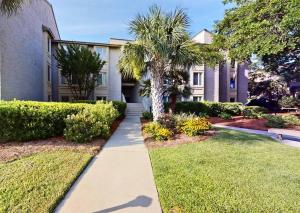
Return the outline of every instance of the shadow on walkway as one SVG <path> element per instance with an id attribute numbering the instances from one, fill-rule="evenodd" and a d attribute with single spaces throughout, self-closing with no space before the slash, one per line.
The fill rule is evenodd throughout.
<path id="1" fill-rule="evenodd" d="M 145 208 L 151 205 L 152 201 L 152 198 L 145 196 L 139 196 L 135 198 L 135 199 L 123 204 L 113 207 L 102 210 L 93 213 L 109 213 L 123 209 L 127 208 L 138 207 L 143 207 Z"/>

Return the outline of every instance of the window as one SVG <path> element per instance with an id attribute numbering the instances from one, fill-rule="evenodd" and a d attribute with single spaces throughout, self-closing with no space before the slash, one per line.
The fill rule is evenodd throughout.
<path id="1" fill-rule="evenodd" d="M 235 78 L 231 78 L 230 81 L 230 89 L 235 89 L 236 85 L 235 80 Z"/>
<path id="2" fill-rule="evenodd" d="M 235 60 L 231 60 L 231 68 L 235 68 Z"/>
<path id="3" fill-rule="evenodd" d="M 98 86 L 107 86 L 107 73 L 102 72 L 102 73 L 99 74 L 97 81 Z"/>
<path id="4" fill-rule="evenodd" d="M 47 70 L 47 77 L 49 83 L 51 80 L 51 68 L 49 64 L 48 63 Z"/>
<path id="5" fill-rule="evenodd" d="M 61 96 L 61 101 L 64 102 L 69 102 L 69 96 Z"/>
<path id="6" fill-rule="evenodd" d="M 48 35 L 47 40 L 47 50 L 49 54 L 51 50 L 51 39 Z"/>
<path id="7" fill-rule="evenodd" d="M 193 100 L 194 102 L 198 102 L 202 101 L 202 96 L 193 96 Z"/>
<path id="8" fill-rule="evenodd" d="M 193 85 L 200 86 L 202 85 L 202 77 L 203 73 L 201 72 L 194 72 L 193 75 Z"/>
<path id="9" fill-rule="evenodd" d="M 105 96 L 98 96 L 97 95 L 96 100 L 101 100 L 106 101 L 107 99 L 107 97 Z"/>
<path id="10" fill-rule="evenodd" d="M 235 102 L 235 98 L 230 98 L 230 102 Z"/>
<path id="11" fill-rule="evenodd" d="M 99 54 L 101 59 L 106 61 L 107 59 L 107 48 L 105 47 L 96 47 L 95 50 L 95 52 Z"/>

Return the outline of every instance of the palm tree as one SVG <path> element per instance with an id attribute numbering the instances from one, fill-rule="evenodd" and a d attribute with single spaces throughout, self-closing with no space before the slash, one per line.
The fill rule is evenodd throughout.
<path id="1" fill-rule="evenodd" d="M 152 104 L 154 120 L 156 120 L 164 114 L 163 99 L 163 95 L 164 91 L 163 82 L 165 74 L 171 72 L 174 68 L 179 67 L 188 69 L 190 66 L 200 64 L 209 59 L 210 63 L 216 54 L 211 54 L 208 47 L 194 43 L 190 38 L 187 29 L 189 25 L 190 21 L 186 13 L 181 9 L 175 9 L 173 12 L 167 13 L 162 12 L 161 8 L 155 5 L 150 8 L 148 14 L 144 15 L 140 14 L 130 23 L 130 33 L 134 35 L 135 41 L 128 43 L 124 46 L 123 53 L 120 59 L 119 64 L 121 72 L 124 76 L 133 77 L 139 80 L 145 73 L 149 72 L 150 76 Z"/>
<path id="2" fill-rule="evenodd" d="M 0 0 L 1 4 L 0 2 L 0 11 L 4 13 L 4 14 L 11 15 L 17 11 L 17 10 L 21 8 L 23 4 L 27 1 L 31 1 L 29 0 L 2 0 L 2 1 Z"/>

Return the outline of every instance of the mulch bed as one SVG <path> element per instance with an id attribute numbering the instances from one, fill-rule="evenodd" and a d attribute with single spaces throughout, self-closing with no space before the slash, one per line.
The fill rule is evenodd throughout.
<path id="1" fill-rule="evenodd" d="M 144 138 L 144 142 L 147 148 L 149 149 L 153 149 L 167 147 L 175 147 L 182 144 L 186 144 L 197 143 L 202 142 L 210 138 L 216 134 L 216 132 L 215 130 L 211 130 L 209 131 L 208 131 L 203 135 L 192 137 L 187 136 L 183 134 L 175 134 L 172 139 L 165 141 L 155 141 L 150 135 L 145 133 L 142 131 L 142 133 Z M 141 119 L 142 126 L 142 130 L 143 130 L 144 127 L 149 121 Z"/>
<path id="2" fill-rule="evenodd" d="M 0 162 L 6 162 L 16 160 L 21 158 L 27 156 L 41 152 L 47 151 L 64 150 L 70 150 L 80 152 L 86 152 L 95 155 L 102 149 L 105 144 L 107 140 L 101 139 L 97 139 L 89 143 L 85 143 L 81 144 L 69 142 L 62 137 L 56 137 L 43 140 L 37 140 L 25 142 L 14 142 L 0 143 Z M 116 120 L 113 124 L 111 128 L 111 135 L 117 129 L 122 120 Z"/>
<path id="3" fill-rule="evenodd" d="M 208 119 L 212 124 L 220 124 L 228 126 L 244 128 L 267 131 L 271 127 L 266 127 L 267 120 L 262 118 L 258 119 L 251 119 L 245 118 L 242 116 L 236 116 L 231 119 L 227 120 L 217 117 L 212 117 Z M 288 128 L 286 129 L 296 130 L 300 131 L 300 126 L 291 126 Z M 283 113 L 281 114 L 276 114 L 279 115 L 284 115 Z"/>
<path id="4" fill-rule="evenodd" d="M 266 119 L 249 119 L 245 118 L 242 116 L 236 116 L 231 119 L 227 120 L 217 117 L 212 117 L 208 119 L 212 124 L 221 124 L 223 125 L 236 127 L 252 129 L 259 130 L 267 131 L 269 128 L 265 126 L 265 125 L 267 121 Z"/>

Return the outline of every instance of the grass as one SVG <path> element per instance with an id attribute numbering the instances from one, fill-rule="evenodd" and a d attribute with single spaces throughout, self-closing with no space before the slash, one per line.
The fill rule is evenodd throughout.
<path id="1" fill-rule="evenodd" d="M 234 131 L 224 130 L 220 130 L 220 133 L 207 141 L 195 144 L 190 144 L 178 146 L 174 148 L 168 148 L 154 149 L 150 151 L 150 155 L 162 207 L 164 212 L 282 212 L 300 212 L 300 149 L 289 147 L 262 136 L 252 135 Z"/>
<path id="2" fill-rule="evenodd" d="M 69 188 L 73 182 L 90 160 L 92 155 L 87 153 L 71 151 L 53 151 L 49 152 L 44 152 L 40 153 L 14 161 L 5 163 L 0 163 L 0 212 L 49 212 L 53 211 L 55 207 Z"/>

